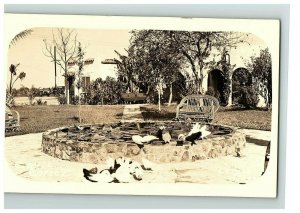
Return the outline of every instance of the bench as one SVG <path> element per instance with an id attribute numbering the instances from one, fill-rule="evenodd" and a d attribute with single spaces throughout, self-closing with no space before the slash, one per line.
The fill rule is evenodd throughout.
<path id="1" fill-rule="evenodd" d="M 219 104 L 218 100 L 214 97 L 207 95 L 190 95 L 183 98 L 177 107 L 176 112 L 176 119 L 180 121 L 187 121 L 189 120 L 193 122 L 208 123 L 210 123 L 214 118 L 215 113 L 219 108 Z"/>
<path id="2" fill-rule="evenodd" d="M 5 113 L 5 132 L 13 132 L 20 131 L 20 116 L 18 112 L 18 111 L 13 110 L 9 109 L 10 108 L 6 106 Z"/>

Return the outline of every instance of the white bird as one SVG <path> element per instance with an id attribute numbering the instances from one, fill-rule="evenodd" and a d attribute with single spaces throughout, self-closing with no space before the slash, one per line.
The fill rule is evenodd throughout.
<path id="1" fill-rule="evenodd" d="M 130 173 L 129 167 L 127 167 L 127 166 L 123 164 L 124 165 L 122 165 L 117 169 L 115 173 L 112 174 L 112 177 L 116 179 L 121 183 L 129 183 L 131 181 L 132 177 L 132 175 Z"/>
<path id="2" fill-rule="evenodd" d="M 134 179 L 139 181 L 142 180 L 143 176 L 143 171 L 141 167 L 136 167 L 134 171 L 134 173 L 132 173 L 132 174 L 134 178 Z"/>
<path id="3" fill-rule="evenodd" d="M 191 143 L 191 145 L 195 145 L 196 143 L 195 141 L 199 139 L 202 139 L 203 135 L 202 131 L 206 131 L 205 128 L 206 128 L 205 126 L 201 128 L 200 124 L 198 123 L 196 123 L 188 134 L 186 137 L 184 134 L 180 134 L 178 137 L 178 140 L 183 142 L 184 141 L 190 141 Z M 207 132 L 204 133 L 207 135 Z"/>
<path id="4" fill-rule="evenodd" d="M 106 164 L 109 169 L 113 169 L 114 168 L 115 160 L 110 157 L 109 156 L 106 160 Z"/>
<path id="5" fill-rule="evenodd" d="M 156 140 L 159 138 L 155 137 L 157 136 L 147 135 L 143 137 L 139 135 L 133 135 L 132 138 L 133 141 L 138 144 L 148 143 L 154 140 Z"/>
<path id="6" fill-rule="evenodd" d="M 170 143 L 171 139 L 171 136 L 169 132 L 167 132 L 163 134 L 162 137 L 163 141 L 166 143 Z"/>
<path id="7" fill-rule="evenodd" d="M 120 166 L 124 165 L 127 160 L 128 159 L 124 157 L 120 157 L 115 160 L 117 164 L 121 165 Z"/>
<path id="8" fill-rule="evenodd" d="M 144 165 L 142 165 L 145 170 L 154 170 L 152 168 L 156 165 L 154 163 L 144 158 L 142 158 L 142 164 Z"/>
<path id="9" fill-rule="evenodd" d="M 87 179 L 86 177 L 86 179 L 92 182 L 107 183 L 111 183 L 114 179 L 114 178 L 110 173 L 107 169 L 103 170 L 99 173 L 90 175 Z"/>
<path id="10" fill-rule="evenodd" d="M 138 162 L 134 161 L 133 162 L 129 164 L 129 166 L 130 174 L 133 175 L 134 179 L 138 180 L 142 180 L 143 174 L 142 168 L 140 164 Z"/>
<path id="11" fill-rule="evenodd" d="M 208 127 L 205 125 L 204 126 L 200 128 L 200 130 L 202 134 L 201 135 L 201 139 L 206 138 L 209 134 L 210 136 L 211 132 L 205 129 Z"/>
<path id="12" fill-rule="evenodd" d="M 187 136 L 189 136 L 193 134 L 201 131 L 201 127 L 199 123 L 195 123 L 197 124 L 194 124 L 192 129 L 191 130 L 188 134 Z"/>

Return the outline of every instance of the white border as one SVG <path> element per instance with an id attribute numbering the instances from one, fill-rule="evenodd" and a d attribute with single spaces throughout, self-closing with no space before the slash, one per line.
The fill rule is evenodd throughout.
<path id="1" fill-rule="evenodd" d="M 214 30 L 233 31 L 250 32 L 265 40 L 269 47 L 272 55 L 273 79 L 273 102 L 272 125 L 272 137 L 271 156 L 277 156 L 278 103 L 278 93 L 277 95 L 279 68 L 279 22 L 275 20 L 267 20 L 225 19 L 206 19 L 192 18 L 194 19 L 155 17 L 148 18 L 142 17 L 110 17 L 88 16 L 54 15 L 22 15 L 6 14 L 4 21 L 4 37 L 5 41 L 4 50 L 4 57 L 8 47 L 9 43 L 15 34 L 25 29 L 37 27 L 64 27 L 75 28 L 98 29 L 144 29 L 146 25 L 149 28 L 158 29 L 189 30 Z M 9 192 L 49 193 L 101 194 L 162 195 L 206 196 L 227 196 L 250 197 L 276 197 L 277 171 L 277 159 L 272 158 L 268 167 L 266 174 L 257 180 L 245 185 L 195 184 L 113 184 L 106 185 L 98 184 L 88 185 L 84 183 L 44 183 L 33 182 L 14 176 L 5 162 L 4 191 Z M 4 60 L 4 68 L 7 67 L 6 58 Z M 81 188 L 84 184 L 84 189 Z"/>

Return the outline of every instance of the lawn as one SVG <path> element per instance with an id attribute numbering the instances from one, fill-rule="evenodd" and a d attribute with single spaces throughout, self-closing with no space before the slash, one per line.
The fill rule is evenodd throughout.
<path id="1" fill-rule="evenodd" d="M 272 113 L 271 111 L 261 110 L 260 109 L 250 110 L 234 108 L 230 108 L 220 107 L 215 116 L 213 123 L 216 123 L 226 125 L 234 126 L 243 128 L 263 130 L 271 130 L 271 117 Z M 170 107 L 163 105 L 159 113 L 157 105 L 148 105 L 141 107 L 143 117 L 146 120 L 168 120 L 172 119 L 176 117 L 176 105 L 171 105 Z"/>
<path id="2" fill-rule="evenodd" d="M 17 110 L 20 114 L 21 122 L 20 120 L 22 132 L 13 133 L 6 133 L 6 136 L 17 135 L 22 134 L 43 132 L 47 130 L 59 127 L 73 125 L 79 123 L 79 111 L 82 123 L 101 123 L 118 121 L 122 118 L 123 106 L 110 105 L 104 106 L 81 106 L 69 105 L 47 106 L 18 106 L 13 108 L 13 110 Z"/>
<path id="3" fill-rule="evenodd" d="M 43 132 L 47 130 L 59 127 L 73 125 L 79 123 L 79 113 L 81 118 L 81 123 L 103 123 L 119 121 L 122 117 L 123 111 L 123 106 L 112 105 L 96 106 L 86 106 L 64 105 L 52 106 L 19 106 L 12 108 L 20 113 L 22 131 L 15 133 L 6 133 L 7 136 Z M 221 107 L 217 113 L 216 112 L 214 123 L 216 123 L 250 129 L 271 130 L 271 111 L 257 110 L 246 110 Z M 158 105 L 146 105 L 141 107 L 142 114 L 145 120 L 170 120 L 176 117 L 176 105 L 171 105 L 170 107 L 163 105 L 161 112 L 158 112 Z"/>

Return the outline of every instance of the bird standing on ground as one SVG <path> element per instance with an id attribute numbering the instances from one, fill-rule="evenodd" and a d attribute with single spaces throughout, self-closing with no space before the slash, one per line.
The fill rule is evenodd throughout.
<path id="1" fill-rule="evenodd" d="M 207 136 L 211 134 L 211 132 L 207 130 L 207 125 L 204 125 L 200 128 L 201 134 L 202 132 L 201 139 L 207 138 Z"/>
<path id="2" fill-rule="evenodd" d="M 147 135 L 143 137 L 139 135 L 133 135 L 132 138 L 133 142 L 135 142 L 137 144 L 143 145 L 145 143 L 149 143 L 153 141 L 153 140 L 157 140 L 158 138 L 154 136 L 150 135 Z"/>
<path id="3" fill-rule="evenodd" d="M 202 128 L 199 123 L 196 123 L 186 137 L 184 134 L 180 134 L 178 137 L 178 141 L 181 142 L 186 141 L 190 141 L 192 146 L 196 144 L 195 141 L 200 139 L 202 140 L 203 138 L 208 136 L 208 135 L 212 133 L 206 130 L 206 126 L 205 124 Z"/>
<path id="4" fill-rule="evenodd" d="M 90 173 L 90 171 L 86 169 L 83 169 L 84 177 L 91 182 L 109 183 L 110 183 L 114 181 L 114 178 L 107 169 L 103 170 L 98 173 L 94 174 Z"/>
<path id="5" fill-rule="evenodd" d="M 164 143 L 170 143 L 171 141 L 171 136 L 169 131 L 168 131 L 162 135 L 162 140 L 163 138 Z"/>
<path id="6" fill-rule="evenodd" d="M 141 167 L 145 170 L 154 170 L 152 168 L 154 167 L 154 163 L 144 158 L 142 158 L 142 163 Z"/>
<path id="7" fill-rule="evenodd" d="M 157 130 L 156 137 L 161 141 L 163 141 L 163 131 L 165 128 L 165 126 L 160 126 L 158 132 Z"/>

